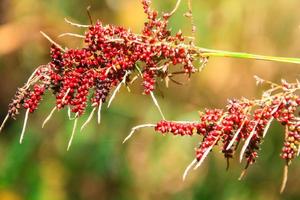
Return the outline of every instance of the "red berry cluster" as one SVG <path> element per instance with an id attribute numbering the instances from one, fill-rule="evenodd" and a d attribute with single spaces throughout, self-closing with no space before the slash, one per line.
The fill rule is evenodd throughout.
<path id="1" fill-rule="evenodd" d="M 143 76 L 143 80 L 144 92 L 145 94 L 149 94 L 151 92 L 155 89 L 155 80 L 154 75 L 155 77 L 155 72 L 152 70 L 146 70 L 145 72 L 144 70 Z"/>
<path id="2" fill-rule="evenodd" d="M 89 26 L 85 34 L 84 39 L 85 46 L 80 49 L 64 49 L 54 42 L 50 49 L 51 61 L 46 65 L 39 68 L 25 85 L 24 88 L 19 90 L 9 106 L 9 116 L 13 118 L 18 114 L 18 109 L 22 106 L 32 112 L 36 110 L 39 102 L 46 89 L 50 89 L 56 97 L 56 108 L 61 109 L 67 106 L 70 107 L 72 112 L 79 116 L 84 113 L 88 105 L 97 106 L 105 102 L 111 90 L 118 85 L 123 83 L 129 85 L 133 76 L 140 76 L 143 80 L 144 93 L 147 94 L 155 90 L 155 84 L 158 79 L 165 79 L 172 71 L 169 66 L 178 64 L 182 66 L 182 73 L 190 74 L 196 72 L 196 68 L 193 65 L 193 61 L 201 58 L 200 54 L 193 49 L 189 44 L 184 44 L 185 40 L 180 31 L 173 36 L 168 28 L 168 20 L 172 14 L 165 13 L 160 19 L 157 11 L 154 11 L 150 8 L 151 0 L 141 0 L 144 10 L 148 19 L 144 26 L 141 34 L 136 34 L 125 28 L 117 26 L 108 25 L 104 25 L 99 21 L 93 25 Z M 89 98 L 91 92 L 93 95 Z"/>
<path id="3" fill-rule="evenodd" d="M 29 93 L 28 99 L 27 97 L 24 101 L 23 107 L 26 109 L 29 109 L 30 114 L 36 110 L 39 103 L 45 91 L 45 86 L 43 85 L 37 85 L 37 84 L 33 86 L 33 90 Z"/>
<path id="4" fill-rule="evenodd" d="M 100 102 L 100 101 L 104 103 L 105 102 L 108 95 L 110 91 L 111 85 L 112 87 L 112 82 L 108 78 L 104 80 L 98 79 L 95 80 L 95 90 L 94 95 L 92 99 L 93 104 L 91 105 L 95 106 L 98 106 Z"/>
<path id="5" fill-rule="evenodd" d="M 183 136 L 184 135 L 188 135 L 192 136 L 196 131 L 197 133 L 197 124 L 193 123 L 189 123 L 175 122 L 167 121 L 163 120 L 163 121 L 158 122 L 155 127 L 155 131 L 160 132 L 163 134 L 167 133 L 168 132 L 172 133 L 175 135 L 179 135 Z"/>

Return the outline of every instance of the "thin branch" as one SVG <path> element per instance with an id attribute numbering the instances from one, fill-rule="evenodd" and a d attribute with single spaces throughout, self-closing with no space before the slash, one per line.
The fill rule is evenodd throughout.
<path id="1" fill-rule="evenodd" d="M 76 117 L 75 121 L 74 122 L 72 133 L 68 143 L 67 151 L 69 151 L 69 149 L 71 146 L 75 133 L 77 125 L 78 118 Z"/>
<path id="2" fill-rule="evenodd" d="M 196 27 L 194 23 L 194 20 L 192 10 L 192 4 L 191 0 L 188 0 L 188 13 L 187 13 L 184 15 L 190 19 L 190 21 L 192 28 L 192 38 L 191 36 L 192 40 L 192 45 L 194 45 L 195 37 Z"/>
<path id="3" fill-rule="evenodd" d="M 82 131 L 87 124 L 92 120 L 94 113 L 96 109 L 97 108 L 93 108 L 93 109 L 85 123 L 82 125 L 80 131 Z"/>
<path id="4" fill-rule="evenodd" d="M 64 52 L 66 50 L 63 48 L 49 37 L 48 35 L 41 31 L 40 32 L 49 42 L 53 44 L 57 47 Z"/>
<path id="5" fill-rule="evenodd" d="M 274 119 L 274 117 L 270 117 L 272 118 L 270 119 L 265 127 L 263 134 L 263 139 L 265 137 L 268 131 L 268 129 L 269 129 L 271 124 Z"/>
<path id="6" fill-rule="evenodd" d="M 139 125 L 132 128 L 131 131 L 127 137 L 123 140 L 123 144 L 124 143 L 129 139 L 130 139 L 130 138 L 136 130 L 147 127 L 154 127 L 157 125 L 153 124 L 141 124 L 143 125 Z"/>
<path id="7" fill-rule="evenodd" d="M 288 178 L 288 162 L 287 162 L 284 167 L 283 176 L 282 182 L 281 186 L 280 193 L 283 193 L 286 186 L 286 185 Z"/>
<path id="8" fill-rule="evenodd" d="M 124 84 L 125 84 L 127 76 L 127 75 L 130 73 L 126 71 L 125 75 L 124 75 L 123 79 L 118 85 L 114 91 L 108 103 L 107 109 L 108 108 L 109 108 L 118 91 L 119 91 L 123 83 Z"/>
<path id="9" fill-rule="evenodd" d="M 117 93 L 120 89 L 123 83 L 124 82 L 120 82 L 114 91 L 110 99 L 109 100 L 107 107 L 108 108 L 109 108 Z"/>
<path id="10" fill-rule="evenodd" d="M 7 114 L 4 119 L 0 127 L 0 134 L 2 130 L 5 125 L 5 124 L 9 118 L 9 114 Z"/>
<path id="11" fill-rule="evenodd" d="M 61 34 L 57 37 L 71 36 L 72 37 L 83 38 L 84 40 L 85 36 L 83 35 L 72 33 L 63 33 Z"/>
<path id="12" fill-rule="evenodd" d="M 71 109 L 69 105 L 68 108 L 67 112 L 69 120 L 72 120 L 71 115 Z"/>
<path id="13" fill-rule="evenodd" d="M 30 85 L 30 83 L 38 70 L 41 70 L 39 69 L 43 66 L 40 66 L 36 68 L 27 81 L 25 85 L 26 86 Z"/>
<path id="14" fill-rule="evenodd" d="M 26 127 L 28 119 L 28 117 L 30 109 L 27 109 L 25 115 L 24 123 L 23 126 L 20 138 L 19 143 L 21 144 L 23 140 Z"/>
<path id="15" fill-rule="evenodd" d="M 139 75 L 135 75 L 137 76 L 134 76 L 130 82 L 130 84 L 132 84 L 138 79 Z"/>
<path id="16" fill-rule="evenodd" d="M 141 77 L 143 77 L 143 74 L 138 64 L 135 64 L 135 70 L 136 68 Z"/>
<path id="17" fill-rule="evenodd" d="M 53 114 L 57 108 L 56 105 L 51 111 L 50 113 L 44 121 L 42 125 L 42 129 L 44 127 L 46 123 L 50 120 Z"/>
<path id="18" fill-rule="evenodd" d="M 187 174 L 188 176 L 188 173 L 193 166 L 197 163 L 197 159 L 194 159 L 186 168 L 183 174 L 183 178 L 182 176 L 184 182 L 184 179 L 185 181 Z"/>
<path id="19" fill-rule="evenodd" d="M 102 100 L 100 100 L 98 108 L 97 117 L 97 121 L 99 125 L 101 122 L 101 112 L 102 104 Z"/>
<path id="20" fill-rule="evenodd" d="M 91 6 L 90 5 L 86 8 L 87 14 L 88 15 L 91 25 L 93 25 L 93 22 L 92 17 L 90 12 Z"/>
<path id="21" fill-rule="evenodd" d="M 242 162 L 243 156 L 246 150 L 246 149 L 248 146 L 252 138 L 256 132 L 256 128 L 259 122 L 259 120 L 257 121 L 256 122 L 251 132 L 245 142 L 241 150 L 240 155 L 240 159 L 239 157 L 240 162 Z"/>
<path id="22" fill-rule="evenodd" d="M 181 0 L 177 0 L 175 7 L 173 9 L 169 14 L 169 16 L 172 16 L 177 10 L 178 9 L 181 2 Z"/>
<path id="23" fill-rule="evenodd" d="M 68 95 L 71 89 L 69 88 L 68 88 L 65 95 L 63 97 L 61 102 L 62 102 L 63 105 L 64 103 L 64 102 Z"/>
<path id="24" fill-rule="evenodd" d="M 240 181 L 244 178 L 247 172 L 247 170 L 250 164 L 248 161 L 245 167 L 242 171 L 238 179 Z"/>
<path id="25" fill-rule="evenodd" d="M 165 120 L 165 118 L 163 113 L 156 98 L 155 97 L 153 92 L 150 92 L 150 94 L 155 105 L 159 111 L 160 114 L 163 119 Z"/>
<path id="26" fill-rule="evenodd" d="M 37 82 L 38 81 L 39 81 L 42 76 L 36 76 L 31 79 L 27 81 L 27 83 L 21 88 L 25 91 L 28 90 L 30 86 Z"/>
<path id="27" fill-rule="evenodd" d="M 64 18 L 65 22 L 73 26 L 75 26 L 81 28 L 88 28 L 92 26 L 88 25 L 84 25 L 72 22 L 66 18 Z"/>

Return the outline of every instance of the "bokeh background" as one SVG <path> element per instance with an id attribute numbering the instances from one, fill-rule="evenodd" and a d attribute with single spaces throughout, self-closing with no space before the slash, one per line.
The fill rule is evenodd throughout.
<path id="1" fill-rule="evenodd" d="M 225 170 L 226 164 L 222 154 L 215 150 L 209 156 L 201 168 L 191 172 L 184 183 L 181 178 L 183 171 L 194 157 L 194 148 L 199 143 L 198 138 L 185 138 L 159 135 L 148 129 L 141 130 L 124 145 L 122 141 L 132 127 L 138 124 L 157 121 L 161 118 L 149 96 L 141 95 L 142 89 L 138 81 L 129 94 L 124 87 L 117 96 L 110 109 L 103 109 L 101 126 L 93 120 L 83 132 L 77 132 L 70 151 L 66 151 L 67 143 L 72 130 L 73 122 L 68 120 L 66 111 L 57 112 L 43 130 L 41 124 L 54 105 L 54 99 L 50 93 L 46 95 L 37 112 L 30 116 L 23 145 L 18 143 L 23 121 L 24 111 L 16 121 L 10 120 L 0 137 L 0 200 L 85 200 L 108 199 L 226 199 L 230 200 L 271 199 L 300 199 L 300 162 L 296 159 L 290 169 L 286 191 L 281 196 L 279 192 L 283 163 L 279 156 L 283 137 L 282 130 L 278 124 L 273 125 L 263 145 L 257 163 L 250 168 L 245 179 L 241 181 L 237 179 L 243 167 L 234 159 L 229 170 Z M 0 116 L 2 120 L 6 114 L 7 106 L 16 89 L 24 83 L 36 66 L 49 62 L 49 43 L 38 31 L 44 31 L 60 44 L 70 47 L 82 47 L 82 40 L 75 38 L 57 38 L 59 34 L 66 32 L 84 33 L 83 29 L 73 27 L 63 21 L 65 17 L 78 23 L 90 24 L 85 8 L 90 5 L 93 20 L 99 19 L 106 24 L 122 25 L 136 32 L 141 30 L 145 17 L 139 0 L 92 0 L 88 1 L 74 0 L 42 0 L 0 0 Z M 300 0 L 214 0 L 210 1 L 194 0 L 192 4 L 196 28 L 197 45 L 209 48 L 248 52 L 270 55 L 300 57 Z M 167 90 L 162 84 L 157 95 L 162 108 L 168 119 L 175 120 L 198 120 L 197 111 L 206 108 L 223 108 L 228 98 L 259 97 L 263 89 L 255 86 L 254 75 L 276 82 L 283 78 L 292 81 L 299 77 L 299 65 L 224 58 L 212 58 L 203 72 L 195 75 L 188 81 L 183 78 L 184 86 L 172 84 Z M 182 15 L 187 11 L 187 2 L 183 0 L 181 6 L 170 22 L 173 32 L 182 29 L 186 36 L 191 34 L 190 22 Z M 171 11 L 175 4 L 175 0 L 153 0 L 153 6 L 160 11 Z M 84 116 L 81 122 L 88 117 Z"/>

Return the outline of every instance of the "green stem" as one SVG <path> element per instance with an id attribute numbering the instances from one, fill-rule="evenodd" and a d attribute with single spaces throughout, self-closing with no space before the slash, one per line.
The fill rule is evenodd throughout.
<path id="1" fill-rule="evenodd" d="M 273 61 L 278 62 L 289 63 L 300 64 L 300 58 L 279 57 L 271 56 L 259 55 L 247 53 L 240 52 L 236 52 L 217 50 L 202 48 L 197 49 L 201 52 L 200 55 L 204 57 L 211 57 L 209 56 L 222 57 L 238 58 L 247 59 L 252 59 L 268 61 Z"/>

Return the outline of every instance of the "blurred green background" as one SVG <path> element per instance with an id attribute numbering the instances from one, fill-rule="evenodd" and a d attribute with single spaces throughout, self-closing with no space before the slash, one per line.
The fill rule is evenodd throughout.
<path id="1" fill-rule="evenodd" d="M 97 125 L 95 118 L 83 132 L 77 132 L 70 151 L 66 151 L 67 143 L 72 130 L 73 122 L 68 120 L 66 111 L 57 112 L 43 130 L 41 124 L 54 105 L 54 99 L 50 93 L 46 95 L 37 112 L 30 116 L 24 142 L 21 146 L 18 142 L 23 122 L 23 111 L 17 121 L 9 120 L 0 138 L 0 200 L 70 200 L 121 199 L 206 199 L 215 200 L 225 199 L 232 200 L 273 199 L 300 199 L 300 162 L 296 159 L 290 169 L 286 191 L 281 196 L 279 192 L 283 163 L 279 156 L 283 138 L 283 133 L 279 125 L 274 124 L 262 147 L 257 163 L 250 168 L 245 179 L 241 181 L 237 179 L 243 167 L 235 158 L 229 171 L 225 172 L 226 162 L 217 150 L 211 153 L 201 168 L 191 172 L 184 183 L 181 178 L 183 171 L 194 157 L 194 149 L 201 138 L 185 138 L 159 135 L 148 129 L 141 130 L 124 145 L 122 141 L 132 127 L 138 124 L 156 122 L 161 118 L 149 96 L 141 95 L 141 82 L 135 84 L 131 94 L 123 87 L 109 110 L 103 109 L 101 126 Z M 7 106 L 16 89 L 24 83 L 36 66 L 47 63 L 49 59 L 49 43 L 38 31 L 44 31 L 60 44 L 70 47 L 82 47 L 82 40 L 75 38 L 56 38 L 60 34 L 65 32 L 84 33 L 83 29 L 70 26 L 64 22 L 64 18 L 84 24 L 90 24 L 85 8 L 90 4 L 93 20 L 99 19 L 106 24 L 122 25 L 136 32 L 141 30 L 145 17 L 139 0 L 92 0 L 88 1 L 74 0 L 40 0 L 0 0 L 0 93 L 0 116 L 2 120 L 7 113 Z M 279 56 L 300 57 L 300 0 L 210 0 L 193 0 L 194 23 L 197 27 L 197 45 L 204 47 Z M 172 84 L 168 90 L 162 85 L 157 95 L 166 117 L 172 120 L 198 120 L 197 111 L 206 108 L 221 108 L 225 106 L 227 98 L 239 98 L 243 96 L 250 98 L 259 97 L 263 88 L 256 87 L 253 75 L 277 82 L 282 78 L 292 81 L 299 77 L 299 65 L 224 58 L 212 58 L 203 72 L 196 74 L 188 82 L 183 78 L 184 86 Z M 187 10 L 187 2 L 183 0 L 179 9 L 170 22 L 173 32 L 182 29 L 185 35 L 190 35 L 191 29 L 189 22 L 183 15 Z M 175 0 L 153 0 L 153 6 L 160 11 L 171 11 L 175 4 Z M 86 114 L 81 121 L 87 118 Z"/>

